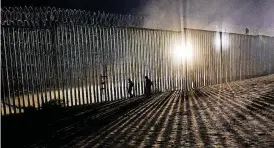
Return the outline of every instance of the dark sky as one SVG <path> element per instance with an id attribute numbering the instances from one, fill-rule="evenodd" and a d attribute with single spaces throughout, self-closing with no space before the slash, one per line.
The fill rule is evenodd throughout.
<path id="1" fill-rule="evenodd" d="M 217 20 L 223 22 L 229 22 L 234 25 L 249 25 L 255 27 L 264 27 L 262 28 L 274 27 L 274 0 L 192 0 L 190 3 L 188 14 L 190 18 L 197 19 L 205 19 L 209 23 L 213 22 Z M 199 13 L 195 12 L 199 9 Z"/>
<path id="2" fill-rule="evenodd" d="M 209 30 L 220 30 L 229 32 L 242 33 L 244 32 L 245 28 L 249 28 L 251 33 L 257 34 L 260 33 L 267 35 L 272 34 L 270 35 L 274 36 L 274 0 L 187 0 L 186 6 L 187 10 L 187 24 L 186 28 L 191 28 Z M 182 0 L 149 0 L 149 3 L 147 3 L 141 12 L 145 14 L 150 16 L 150 18 L 145 25 L 150 27 L 155 26 L 159 26 L 159 28 L 178 28 L 180 25 L 180 15 L 179 11 Z M 158 21 L 151 21 L 153 20 L 160 20 Z"/>
<path id="3" fill-rule="evenodd" d="M 142 2 L 142 5 L 146 4 L 146 0 L 2 0 L 2 6 L 26 6 L 24 5 L 31 6 L 51 6 L 61 8 L 62 8 L 83 9 L 93 11 L 103 11 L 113 13 L 128 14 L 126 13 L 137 12 L 134 10 L 138 9 Z"/>
<path id="4" fill-rule="evenodd" d="M 256 29 L 260 31 L 265 30 L 266 34 L 270 32 L 274 35 L 274 0 L 187 0 L 187 27 L 192 28 L 209 30 L 213 30 L 217 28 L 234 32 L 239 32 L 230 28 L 238 28 L 242 31 L 244 27 L 250 28 L 255 28 L 251 32 Z M 136 14 L 149 17 L 145 24 L 146 27 L 151 28 L 169 29 L 178 30 L 180 27 L 180 7 L 183 0 L 41 0 L 2 0 L 2 6 L 22 6 L 26 5 L 30 6 L 51 6 L 63 8 L 83 9 L 93 11 L 103 11 L 111 13 L 128 14 Z"/>

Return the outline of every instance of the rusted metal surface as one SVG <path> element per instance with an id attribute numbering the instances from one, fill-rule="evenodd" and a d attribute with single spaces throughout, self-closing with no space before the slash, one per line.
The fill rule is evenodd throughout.
<path id="1" fill-rule="evenodd" d="M 111 101 L 127 97 L 127 79 L 131 78 L 135 84 L 133 89 L 136 96 L 144 93 L 144 76 L 148 75 L 154 83 L 154 91 L 176 90 L 210 85 L 244 79 L 274 73 L 274 38 L 265 36 L 253 36 L 197 30 L 185 29 L 185 38 L 182 32 L 146 29 L 142 27 L 142 17 L 117 15 L 101 13 L 93 13 L 77 10 L 72 10 L 49 8 L 33 8 L 29 7 L 19 8 L 2 8 L 1 53 L 2 62 L 1 73 L 1 80 L 2 92 L 1 99 L 3 107 L 2 115 L 23 112 L 25 107 L 32 106 L 40 108 L 42 103 L 54 98 L 67 106 L 73 106 L 105 101 Z M 193 57 L 185 64 L 184 60 L 175 59 L 174 49 L 176 45 L 181 44 L 184 40 L 192 46 Z"/>

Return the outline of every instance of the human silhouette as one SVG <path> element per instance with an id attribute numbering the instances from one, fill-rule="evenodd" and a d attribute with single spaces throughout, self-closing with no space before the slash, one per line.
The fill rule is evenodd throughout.
<path id="1" fill-rule="evenodd" d="M 151 90 L 151 86 L 153 85 L 152 81 L 147 77 L 149 76 L 145 76 L 145 96 L 149 98 L 149 96 L 150 98 L 152 93 Z"/>
<path id="2" fill-rule="evenodd" d="M 128 81 L 129 85 L 128 89 L 128 93 L 130 96 L 131 99 L 133 96 L 132 90 L 134 85 L 134 84 L 129 77 Z"/>
<path id="3" fill-rule="evenodd" d="M 245 34 L 248 35 L 249 33 L 249 29 L 247 27 L 245 30 Z"/>

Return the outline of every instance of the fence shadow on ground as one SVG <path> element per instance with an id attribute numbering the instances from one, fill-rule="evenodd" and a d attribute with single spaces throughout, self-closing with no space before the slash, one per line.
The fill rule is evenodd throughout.
<path id="1" fill-rule="evenodd" d="M 43 145 L 49 147 L 59 147 L 60 145 L 64 145 L 78 134 L 84 132 L 83 129 L 87 128 L 87 125 L 93 129 L 88 131 L 94 131 L 98 130 L 102 126 L 107 124 L 132 108 L 138 105 L 148 99 L 142 96 L 138 96 L 133 98 L 127 99 L 123 99 L 110 102 L 104 102 L 82 106 L 66 107 L 62 107 L 58 104 L 53 103 L 45 105 L 44 109 L 40 110 L 36 110 L 35 108 L 28 108 L 25 113 L 21 114 L 16 114 L 2 117 L 2 134 L 5 135 L 2 139 L 3 143 L 2 144 L 3 147 L 20 147 L 24 146 L 28 147 L 31 146 L 35 147 L 38 145 Z"/>

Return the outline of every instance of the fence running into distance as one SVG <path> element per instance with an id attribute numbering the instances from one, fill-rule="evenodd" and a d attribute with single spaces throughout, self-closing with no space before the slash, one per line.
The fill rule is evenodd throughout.
<path id="1" fill-rule="evenodd" d="M 162 91 L 180 89 L 185 89 L 187 82 L 189 87 L 197 87 L 238 80 L 274 73 L 274 38 L 265 36 L 255 36 L 189 29 L 185 29 L 181 32 L 149 29 L 141 28 L 144 18 L 130 15 L 117 15 L 102 13 L 93 13 L 77 10 L 72 10 L 49 8 L 14 7 L 8 8 L 3 7 L 1 13 L 2 17 L 1 24 L 1 92 L 2 115 L 24 112 L 24 107 L 33 106 L 41 109 L 41 104 L 52 99 L 57 99 L 65 106 L 81 105 L 127 98 L 127 79 L 131 78 L 135 83 L 134 90 L 135 95 L 143 95 L 144 81 L 144 76 L 148 75 L 154 83 L 153 91 Z M 191 46 L 192 58 L 186 60 L 176 58 L 175 48 L 184 41 Z"/>

